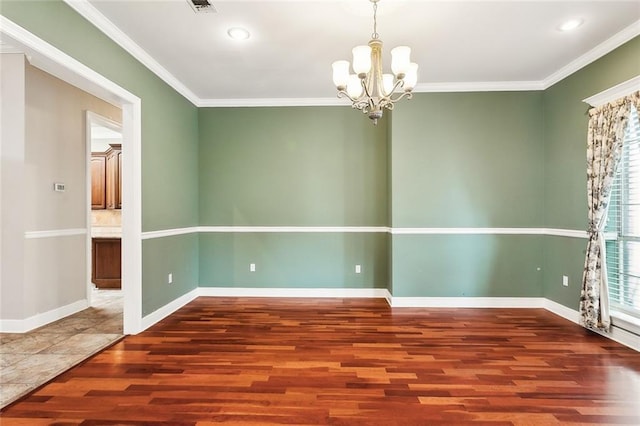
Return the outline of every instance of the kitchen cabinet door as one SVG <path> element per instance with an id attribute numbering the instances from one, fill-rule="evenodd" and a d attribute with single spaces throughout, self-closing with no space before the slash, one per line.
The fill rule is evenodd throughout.
<path id="1" fill-rule="evenodd" d="M 103 288 L 117 289 L 121 288 L 121 238 L 92 238 L 92 281 L 98 288 L 105 289 Z"/>
<path id="2" fill-rule="evenodd" d="M 122 205 L 122 152 L 118 150 L 117 155 L 118 180 L 117 182 L 118 188 L 118 190 L 116 200 L 116 209 L 121 209 Z"/>
<path id="3" fill-rule="evenodd" d="M 104 155 L 92 155 L 91 162 L 91 205 L 92 209 L 106 209 L 106 194 L 105 190 L 106 180 L 106 159 Z"/>
<path id="4" fill-rule="evenodd" d="M 122 204 L 121 199 L 121 152 L 120 145 L 111 145 L 111 148 L 106 152 L 106 203 L 107 209 L 120 209 Z"/>

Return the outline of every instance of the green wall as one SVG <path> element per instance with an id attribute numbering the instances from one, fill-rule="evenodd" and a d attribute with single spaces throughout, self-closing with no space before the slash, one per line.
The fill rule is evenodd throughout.
<path id="1" fill-rule="evenodd" d="M 486 92 L 481 93 L 435 93 L 415 95 L 413 100 L 398 105 L 394 111 L 390 145 L 391 157 L 391 223 L 394 228 L 540 228 L 543 221 L 542 197 L 543 192 L 542 92 Z M 491 235 L 403 235 L 393 234 L 391 265 L 393 296 L 475 296 L 494 297 L 541 296 L 542 247 L 540 238 L 535 236 Z"/>
<path id="2" fill-rule="evenodd" d="M 387 235 L 383 233 L 200 233 L 200 285 L 208 287 L 291 288 L 386 288 L 388 276 L 387 265 Z M 249 268 L 250 263 L 256 264 L 256 272 L 250 272 Z M 361 265 L 361 273 L 356 275 L 354 265 Z"/>
<path id="3" fill-rule="evenodd" d="M 398 105 L 394 111 L 391 151 L 392 226 L 400 227 L 540 227 L 543 221 L 541 200 L 543 195 L 542 97 L 542 92 L 485 92 L 481 93 L 442 93 L 416 94 L 412 100 Z"/>
<path id="4" fill-rule="evenodd" d="M 144 271 L 142 294 L 143 304 L 143 316 L 150 314 L 155 310 L 178 298 L 197 286 L 198 274 L 198 264 L 199 240 L 197 234 L 182 235 L 144 240 L 142 259 Z M 173 276 L 173 284 L 167 284 L 167 277 L 170 272 Z"/>
<path id="5" fill-rule="evenodd" d="M 198 225 L 198 192 L 197 157 L 198 147 L 197 108 L 189 102 L 63 2 L 55 0 L 39 1 L 12 1 L 3 0 L 0 4 L 0 13 L 11 20 L 142 99 L 142 228 L 146 231 L 193 226 Z M 143 315 L 147 314 L 194 288 L 198 281 L 198 270 L 190 259 L 198 258 L 198 244 L 193 242 L 193 236 L 143 241 Z M 166 276 L 157 276 L 158 264 L 170 269 L 174 276 L 174 283 L 170 289 L 166 282 Z"/>
<path id="6" fill-rule="evenodd" d="M 503 227 L 585 229 L 586 216 L 584 159 L 587 117 L 583 99 L 640 73 L 640 39 L 635 39 L 543 92 L 523 92 L 416 94 L 412 101 L 402 102 L 375 127 L 365 117 L 347 107 L 203 108 L 199 110 L 61 1 L 2 1 L 0 13 L 142 98 L 143 231 L 199 226 L 375 226 L 444 228 Z M 143 240 L 143 312 L 147 314 L 198 286 L 390 288 L 395 296 L 544 296 L 575 309 L 577 303 L 585 240 L 560 237 L 521 235 L 406 235 L 378 233 L 205 233 Z M 568 289 L 559 285 L 563 274 L 571 277 Z M 174 285 L 166 285 L 166 273 L 174 274 Z M 354 274 L 353 265 L 363 264 L 363 274 Z M 250 274 L 248 264 L 256 262 L 257 270 Z"/>
<path id="7" fill-rule="evenodd" d="M 542 94 L 538 92 L 415 95 L 413 100 L 400 105 L 376 127 L 349 108 L 338 107 L 201 109 L 199 113 L 200 141 L 200 224 L 206 226 L 359 226 L 430 227 L 540 227 L 542 223 Z M 475 295 L 480 296 L 541 296 L 542 249 L 540 238 L 509 236 L 447 236 L 364 234 L 283 234 L 201 233 L 200 238 L 200 284 L 204 286 L 272 287 L 387 287 L 397 296 Z M 353 274 L 354 264 L 362 264 L 363 274 Z M 249 263 L 257 263 L 257 272 L 249 272 Z"/>
<path id="8" fill-rule="evenodd" d="M 388 225 L 387 175 L 387 120 L 383 118 L 375 128 L 365 116 L 356 114 L 350 107 L 279 107 L 273 108 L 205 108 L 199 110 L 200 146 L 200 224 L 204 226 L 368 226 L 383 227 Z M 200 233 L 200 286 L 275 287 L 325 287 L 362 288 L 385 287 L 387 282 L 387 236 L 383 233 L 278 233 L 240 234 Z M 355 264 L 362 265 L 362 274 L 354 274 Z M 256 272 L 249 272 L 249 263 L 256 263 Z"/>
<path id="9" fill-rule="evenodd" d="M 393 297 L 542 297 L 542 272 L 538 269 L 542 264 L 542 236 L 526 235 L 393 235 L 393 258 L 392 262 L 393 290 Z"/>
<path id="10" fill-rule="evenodd" d="M 202 108 L 199 112 L 200 140 L 200 225 L 296 226 L 387 226 L 387 175 L 386 119 L 374 127 L 364 115 L 359 116 L 349 107 L 275 107 L 269 108 Z"/>
<path id="11" fill-rule="evenodd" d="M 583 100 L 640 74 L 640 37 L 636 37 L 617 49 L 544 91 L 544 218 L 545 227 L 553 228 L 585 230 L 587 225 L 586 179 L 586 145 L 589 107 Z M 586 240 L 557 237 L 546 237 L 544 243 L 545 260 L 543 293 L 545 297 L 574 309 L 578 307 L 586 244 Z M 569 287 L 562 287 L 562 275 L 569 275 Z"/>

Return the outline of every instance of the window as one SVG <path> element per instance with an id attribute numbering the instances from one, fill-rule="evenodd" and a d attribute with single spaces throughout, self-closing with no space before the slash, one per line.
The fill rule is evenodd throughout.
<path id="1" fill-rule="evenodd" d="M 607 240 L 606 249 L 610 303 L 612 312 L 630 316 L 640 320 L 640 124 L 637 111 L 633 107 L 624 138 L 622 157 L 614 178 L 606 231 L 616 234 L 614 239 Z"/>

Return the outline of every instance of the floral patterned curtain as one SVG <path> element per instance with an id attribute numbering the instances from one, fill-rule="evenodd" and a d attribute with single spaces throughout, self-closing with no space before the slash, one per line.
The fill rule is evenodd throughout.
<path id="1" fill-rule="evenodd" d="M 605 241 L 603 231 L 605 226 L 614 175 L 621 156 L 625 129 L 632 106 L 640 107 L 640 91 L 617 101 L 591 110 L 588 131 L 587 162 L 588 231 L 588 239 L 580 303 L 580 322 L 585 327 L 608 332 L 610 327 L 609 304 L 606 263 Z"/>

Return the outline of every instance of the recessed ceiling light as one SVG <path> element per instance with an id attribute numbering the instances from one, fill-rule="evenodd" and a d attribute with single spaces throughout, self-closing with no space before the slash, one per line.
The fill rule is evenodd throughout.
<path id="1" fill-rule="evenodd" d="M 228 30 L 227 33 L 229 37 L 235 40 L 244 40 L 249 39 L 250 35 L 249 31 L 243 28 L 237 27 L 233 27 Z"/>
<path id="2" fill-rule="evenodd" d="M 583 20 L 581 19 L 572 19 L 565 22 L 559 27 L 560 31 L 566 32 L 574 30 L 579 27 L 583 24 Z"/>

